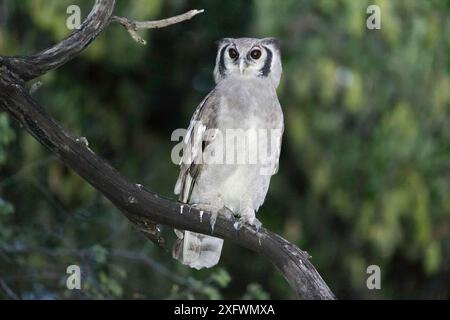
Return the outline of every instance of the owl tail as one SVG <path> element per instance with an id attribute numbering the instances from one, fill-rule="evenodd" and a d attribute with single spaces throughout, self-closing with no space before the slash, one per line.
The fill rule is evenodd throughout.
<path id="1" fill-rule="evenodd" d="M 192 232 L 188 231 L 183 231 L 175 230 L 178 238 L 174 246 L 172 256 L 182 263 L 196 269 L 209 268 L 217 264 L 219 261 L 223 244 L 223 239 Z"/>

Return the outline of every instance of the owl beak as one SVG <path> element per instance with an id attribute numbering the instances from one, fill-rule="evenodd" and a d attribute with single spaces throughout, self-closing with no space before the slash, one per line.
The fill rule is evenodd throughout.
<path id="1" fill-rule="evenodd" d="M 239 62 L 239 70 L 242 76 L 242 73 L 243 75 L 246 67 L 246 63 L 245 60 L 241 58 Z"/>

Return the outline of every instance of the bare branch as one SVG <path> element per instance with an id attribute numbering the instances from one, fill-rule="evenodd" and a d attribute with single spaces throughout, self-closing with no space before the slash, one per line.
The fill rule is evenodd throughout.
<path id="1" fill-rule="evenodd" d="M 142 29 L 149 29 L 162 28 L 185 21 L 190 19 L 196 15 L 204 12 L 204 9 L 199 10 L 193 9 L 183 14 L 168 18 L 154 21 L 134 21 L 124 17 L 120 17 L 116 16 L 111 17 L 111 21 L 119 23 L 127 30 L 132 38 L 137 42 L 144 45 L 147 43 L 137 32 L 137 30 Z"/>

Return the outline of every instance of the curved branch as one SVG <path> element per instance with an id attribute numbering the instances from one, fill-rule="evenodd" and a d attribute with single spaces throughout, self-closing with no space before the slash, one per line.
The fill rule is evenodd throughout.
<path id="1" fill-rule="evenodd" d="M 107 163 L 89 149 L 86 139 L 73 137 L 44 110 L 29 94 L 24 86 L 24 80 L 29 80 L 67 62 L 84 49 L 101 31 L 110 19 L 114 6 L 114 0 L 97 0 L 91 13 L 80 29 L 57 45 L 36 55 L 19 58 L 0 57 L 0 106 L 15 119 L 42 144 L 59 157 L 59 159 L 83 178 L 106 197 L 127 216 L 129 220 L 143 232 L 152 233 L 153 221 L 175 228 L 212 235 L 229 240 L 263 255 L 276 265 L 300 298 L 309 299 L 335 299 L 333 294 L 309 260 L 309 255 L 279 236 L 263 228 L 259 233 L 245 225 L 238 232 L 233 228 L 233 221 L 218 216 L 214 230 L 211 230 L 210 221 L 211 215 L 207 212 L 202 213 L 193 207 L 166 199 L 129 181 Z"/>
<path id="2" fill-rule="evenodd" d="M 17 75 L 26 81 L 33 79 L 42 75 L 53 69 L 55 69 L 66 63 L 75 57 L 85 49 L 103 30 L 108 24 L 115 5 L 115 0 L 96 0 L 92 10 L 79 29 L 57 44 L 45 50 L 33 55 L 28 56 L 6 57 L 0 57 L 0 65 L 5 65 Z"/>

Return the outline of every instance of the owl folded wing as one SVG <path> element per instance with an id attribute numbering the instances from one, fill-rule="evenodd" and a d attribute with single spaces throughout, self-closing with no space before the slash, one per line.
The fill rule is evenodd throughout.
<path id="1" fill-rule="evenodd" d="M 179 200 L 183 202 L 188 203 L 197 178 L 202 168 L 203 160 L 203 151 L 206 147 L 214 138 L 212 133 L 216 129 L 217 123 L 217 114 L 220 104 L 220 100 L 215 90 L 213 90 L 208 95 L 198 106 L 192 117 L 185 137 L 183 143 L 183 155 L 180 164 L 180 173 L 176 183 L 174 193 L 179 196 Z"/>

